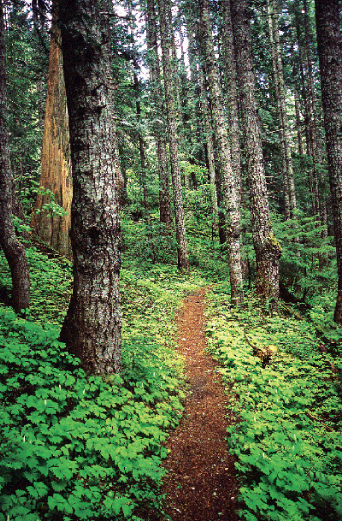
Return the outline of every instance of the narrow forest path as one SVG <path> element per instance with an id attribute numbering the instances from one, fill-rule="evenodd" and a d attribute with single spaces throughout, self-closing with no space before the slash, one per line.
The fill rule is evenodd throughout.
<path id="1" fill-rule="evenodd" d="M 234 459 L 228 452 L 226 439 L 228 422 L 226 418 L 225 404 L 227 400 L 221 380 L 214 361 L 206 352 L 206 345 L 204 327 L 205 320 L 204 313 L 206 288 L 186 298 L 177 318 L 179 340 L 178 351 L 184 356 L 186 376 L 190 387 L 190 391 L 185 403 L 185 411 L 181 423 L 170 436 L 167 446 L 171 451 L 164 464 L 168 473 L 165 479 L 163 488 L 166 495 L 166 513 L 174 520 L 195 521 L 236 520 L 238 486 L 235 476 Z"/>

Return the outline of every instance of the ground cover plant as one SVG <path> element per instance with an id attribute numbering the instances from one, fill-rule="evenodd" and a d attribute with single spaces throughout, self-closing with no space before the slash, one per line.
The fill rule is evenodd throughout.
<path id="1" fill-rule="evenodd" d="M 330 298 L 328 294 L 314 303 L 310 312 L 311 320 L 304 320 L 297 311 L 290 315 L 282 312 L 271 314 L 249 295 L 246 306 L 235 310 L 229 306 L 227 297 L 228 285 L 222 284 L 215 287 L 209 301 L 207 333 L 210 352 L 220 361 L 221 369 L 230 397 L 229 415 L 239 422 L 229 429 L 229 450 L 237 457 L 236 466 L 241 482 L 240 495 L 245 507 L 239 515 L 245 520 L 340 520 L 342 513 L 342 434 L 342 384 L 341 380 L 342 358 L 338 355 L 342 333 L 340 328 L 333 327 L 324 306 Z M 325 316 L 325 333 L 330 336 L 322 338 L 322 320 Z"/>
<path id="2" fill-rule="evenodd" d="M 177 274 L 176 267 L 158 266 L 146 273 L 146 267 L 122 269 L 123 333 L 123 373 L 119 376 L 87 376 L 76 358 L 65 352 L 63 343 L 58 342 L 59 332 L 70 294 L 71 266 L 65 259 L 52 260 L 33 248 L 27 250 L 31 268 L 32 290 L 32 306 L 26 317 L 18 317 L 9 307 L 0 306 L 0 346 L 1 398 L 0 431 L 1 443 L 0 518 L 15 520 L 107 519 L 111 520 L 140 519 L 148 516 L 149 510 L 159 511 L 161 498 L 158 489 L 163 473 L 159 463 L 167 454 L 162 445 L 169 429 L 177 424 L 182 410 L 182 364 L 174 354 L 174 329 L 172 317 L 184 292 L 190 292 L 197 285 L 188 278 Z M 0 285 L 6 299 L 10 299 L 10 276 L 4 259 L 1 255 Z"/>

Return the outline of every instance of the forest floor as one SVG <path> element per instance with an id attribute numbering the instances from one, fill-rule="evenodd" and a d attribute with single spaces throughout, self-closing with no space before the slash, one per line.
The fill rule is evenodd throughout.
<path id="1" fill-rule="evenodd" d="M 178 351 L 184 357 L 186 377 L 189 387 L 189 392 L 185 401 L 185 409 L 182 421 L 170 436 L 167 443 L 170 453 L 164 464 L 167 473 L 163 488 L 166 495 L 166 513 L 172 520 L 199 521 L 237 520 L 238 497 L 238 485 L 235 473 L 233 456 L 229 454 L 226 440 L 228 421 L 227 399 L 215 361 L 206 351 L 206 344 L 204 327 L 205 289 L 201 289 L 197 293 L 186 298 L 176 320 L 178 327 Z"/>

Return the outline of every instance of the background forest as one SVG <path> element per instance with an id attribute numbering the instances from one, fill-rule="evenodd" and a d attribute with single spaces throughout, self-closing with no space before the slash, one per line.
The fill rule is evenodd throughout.
<path id="1" fill-rule="evenodd" d="M 165 519 L 160 488 L 163 474 L 161 463 L 167 453 L 163 443 L 181 418 L 186 390 L 182 360 L 175 352 L 176 335 L 173 317 L 183 297 L 201 287 L 207 286 L 207 348 L 218 361 L 227 390 L 231 392 L 230 411 L 238 423 L 229 429 L 228 445 L 236 458 L 241 508 L 236 516 L 246 520 L 340 520 L 342 515 L 341 469 L 342 459 L 341 351 L 342 333 L 342 162 L 339 124 L 342 108 L 342 58 L 339 1 L 221 0 L 68 1 L 1 0 L 0 51 L 0 383 L 1 407 L 0 520 L 132 520 Z"/>

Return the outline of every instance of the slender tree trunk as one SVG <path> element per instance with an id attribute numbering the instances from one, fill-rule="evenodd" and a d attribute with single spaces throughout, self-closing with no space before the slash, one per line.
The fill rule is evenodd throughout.
<path id="1" fill-rule="evenodd" d="M 109 98 L 108 107 L 111 111 L 112 131 L 112 136 L 113 156 L 118 195 L 120 206 L 124 206 L 125 202 L 125 187 L 123 175 L 120 162 L 120 157 L 118 141 L 117 124 L 117 118 L 115 108 L 115 98 L 114 94 L 116 86 L 114 85 L 112 67 L 112 34 L 110 22 L 113 20 L 113 15 L 114 13 L 112 0 L 100 0 L 101 12 L 101 26 L 103 42 L 103 49 L 106 56 L 105 62 L 106 64 L 106 82 L 108 86 L 108 94 Z"/>
<path id="2" fill-rule="evenodd" d="M 73 181 L 72 224 L 71 235 L 74 263 L 74 288 L 69 308 L 61 333 L 61 340 L 65 342 L 69 351 L 78 356 L 87 370 L 97 373 L 119 372 L 121 367 L 121 324 L 119 282 L 120 260 L 120 231 L 116 165 L 113 141 L 113 118 L 110 69 L 105 45 L 103 28 L 97 0 L 61 0 L 60 7 L 65 80 L 69 115 Z"/>
<path id="3" fill-rule="evenodd" d="M 298 146 L 298 153 L 299 155 L 303 155 L 302 134 L 302 130 L 300 112 L 300 105 L 299 96 L 297 91 L 296 89 L 294 93 L 295 103 L 296 123 L 297 134 Z"/>
<path id="4" fill-rule="evenodd" d="M 277 0 L 267 0 L 268 8 L 268 12 L 269 30 L 271 45 L 274 79 L 276 90 L 280 132 L 280 140 L 283 168 L 285 210 L 285 214 L 287 219 L 293 218 L 297 206 L 294 181 L 294 172 L 293 170 L 289 126 L 286 108 L 285 88 L 281 47 L 280 43 L 278 18 L 279 16 Z"/>
<path id="5" fill-rule="evenodd" d="M 219 81 L 219 73 L 216 61 L 214 50 L 208 4 L 207 0 L 201 0 L 200 6 L 201 16 L 201 40 L 203 43 L 210 95 L 211 95 L 213 122 L 222 177 L 226 210 L 227 210 L 227 220 L 228 232 L 227 236 L 228 244 L 228 259 L 230 278 L 232 302 L 235 303 L 241 302 L 243 298 L 242 275 L 240 243 L 240 180 L 237 173 L 233 172 L 231 163 L 229 142 L 224 113 L 221 87 Z"/>
<path id="6" fill-rule="evenodd" d="M 323 109 L 328 159 L 328 164 L 334 224 L 335 239 L 337 255 L 338 277 L 338 294 L 334 317 L 337 324 L 342 324 L 342 130 L 342 41 L 340 29 L 340 9 L 338 0 L 316 0 L 316 21 L 321 80 Z"/>
<path id="7" fill-rule="evenodd" d="M 201 102 L 201 107 L 203 116 L 206 139 L 209 177 L 211 188 L 211 198 L 213 214 L 214 224 L 218 223 L 217 222 L 218 214 L 218 206 L 216 189 L 215 168 L 214 152 L 213 137 L 213 130 L 210 117 L 210 112 L 209 105 L 207 97 L 207 88 L 205 76 L 202 67 L 200 67 L 200 80 Z"/>
<path id="8" fill-rule="evenodd" d="M 9 151 L 9 140 L 7 106 L 6 75 L 6 57 L 4 27 L 4 5 L 3 0 L 0 0 L 0 246 L 2 247 L 11 271 L 12 281 L 12 294 L 13 306 L 16 312 L 26 309 L 29 305 L 30 301 L 30 285 L 29 268 L 24 248 L 22 244 L 17 240 L 13 223 L 12 216 L 13 209 L 12 202 L 12 176 Z"/>
<path id="9" fill-rule="evenodd" d="M 181 87 L 178 66 L 178 59 L 177 55 L 176 46 L 175 34 L 173 28 L 173 21 L 171 5 L 173 0 L 165 0 L 164 4 L 165 6 L 167 19 L 169 30 L 169 42 L 171 53 L 172 61 L 171 59 L 172 81 L 174 92 L 174 98 L 176 102 L 178 130 L 182 132 L 184 123 L 183 120 L 182 104 L 181 93 Z"/>
<path id="10" fill-rule="evenodd" d="M 168 125 L 172 180 L 173 186 L 176 229 L 176 236 L 178 255 L 178 268 L 181 270 L 189 270 L 189 265 L 185 229 L 184 212 L 181 187 L 181 180 L 178 157 L 178 139 L 176 125 L 176 114 L 173 89 L 172 84 L 172 72 L 170 58 L 170 49 L 165 0 L 159 0 L 160 30 L 161 38 L 165 96 Z"/>
<path id="11" fill-rule="evenodd" d="M 153 120 L 153 132 L 157 146 L 157 154 L 159 182 L 160 221 L 166 225 L 167 229 L 171 230 L 172 221 L 171 214 L 169 176 L 166 141 L 165 134 L 165 126 L 163 121 L 164 107 L 161 84 L 160 66 L 158 52 L 156 17 L 154 0 L 147 0 L 147 44 L 149 52 L 149 62 L 152 101 L 154 105 Z"/>
<path id="12" fill-rule="evenodd" d="M 233 171 L 237 180 L 238 188 L 241 192 L 241 151 L 240 135 L 239 114 L 237 88 L 236 68 L 235 57 L 233 32 L 230 8 L 230 3 L 224 0 L 221 4 L 223 22 L 222 35 L 222 50 L 224 58 L 224 76 L 226 91 L 227 108 L 228 118 L 228 126 L 231 149 L 231 158 Z M 241 193 L 240 194 L 239 205 L 241 205 Z"/>
<path id="13" fill-rule="evenodd" d="M 140 88 L 138 76 L 136 72 L 139 67 L 135 55 L 135 51 L 133 51 L 133 76 L 134 88 L 136 99 L 136 109 L 138 133 L 138 138 L 141 173 L 141 184 L 143 189 L 144 215 L 147 226 L 147 233 L 148 245 L 151 255 L 151 259 L 152 263 L 155 263 L 155 255 L 150 225 L 151 224 L 149 206 L 147 182 L 147 164 L 145 150 L 145 144 L 141 129 L 141 117 Z M 131 41 L 134 50 L 135 42 L 134 30 L 135 30 L 133 19 L 133 8 L 131 0 L 128 3 L 129 9 L 130 27 Z"/>
<path id="14" fill-rule="evenodd" d="M 275 307 L 279 297 L 279 260 L 281 252 L 280 246 L 274 235 L 270 219 L 268 197 L 265 174 L 260 127 L 257 110 L 257 105 L 255 93 L 255 79 L 252 60 L 251 48 L 252 44 L 250 31 L 247 0 L 230 0 L 232 18 L 237 68 L 237 74 L 241 99 L 242 119 L 245 141 L 248 180 L 249 184 L 252 215 L 254 249 L 255 249 L 257 270 L 256 285 L 257 293 L 264 299 L 272 299 Z"/>
<path id="15" fill-rule="evenodd" d="M 68 214 L 64 215 L 53 214 L 50 210 L 41 210 L 44 205 L 50 203 L 50 195 L 44 194 L 38 194 L 32 219 L 31 225 L 35 230 L 39 237 L 63 255 L 71 257 L 72 253 L 69 235 L 71 226 L 72 181 L 69 124 L 63 68 L 63 60 L 60 29 L 58 23 L 58 0 L 53 2 L 53 15 L 51 36 L 48 87 L 44 125 L 44 131 L 42 151 L 42 161 L 40 185 L 54 194 L 54 200 Z"/>
<path id="16" fill-rule="evenodd" d="M 189 51 L 189 59 L 192 77 L 192 82 L 199 84 L 200 90 L 200 108 L 205 130 L 205 137 L 207 149 L 208 170 L 211 189 L 211 197 L 213 217 L 214 224 L 214 228 L 218 230 L 218 206 L 216 189 L 215 168 L 213 136 L 213 130 L 211 122 L 209 102 L 207 96 L 207 88 L 205 75 L 203 68 L 199 62 L 195 47 L 194 35 L 195 30 L 188 18 L 187 23 L 187 31 Z"/>
<path id="17" fill-rule="evenodd" d="M 316 113 L 314 95 L 314 86 L 311 75 L 312 74 L 310 46 L 309 41 L 308 26 L 307 5 L 305 0 L 304 0 L 302 13 L 298 13 L 297 7 L 294 3 L 294 11 L 300 66 L 300 73 L 302 81 L 302 96 L 304 104 L 305 122 L 306 148 L 306 155 L 312 159 L 312 167 L 310 170 L 309 180 L 312 203 L 313 214 L 319 216 L 320 212 L 319 205 L 319 186 L 317 168 L 318 159 L 317 152 L 317 122 L 315 116 Z M 303 20 L 299 17 L 304 13 Z"/>

